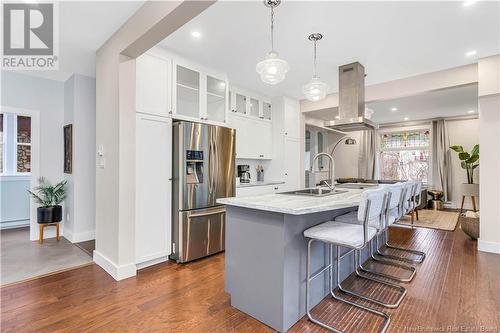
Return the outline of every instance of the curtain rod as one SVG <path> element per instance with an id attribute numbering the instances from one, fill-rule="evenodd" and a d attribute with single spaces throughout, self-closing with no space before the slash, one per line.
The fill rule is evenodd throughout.
<path id="1" fill-rule="evenodd" d="M 440 120 L 442 119 L 446 121 L 454 121 L 467 120 L 478 119 L 478 115 L 477 114 L 475 115 L 454 116 L 452 117 L 441 117 L 431 118 L 420 120 L 410 121 L 398 122 L 382 124 L 379 125 L 379 128 L 385 128 L 403 126 L 409 126 L 420 125 L 424 124 L 429 123 L 435 120 Z"/>

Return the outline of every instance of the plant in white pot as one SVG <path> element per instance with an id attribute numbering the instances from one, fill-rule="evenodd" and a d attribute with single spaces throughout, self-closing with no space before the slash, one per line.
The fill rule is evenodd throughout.
<path id="1" fill-rule="evenodd" d="M 479 184 L 474 184 L 474 171 L 479 165 L 479 146 L 480 145 L 476 144 L 470 153 L 464 151 L 463 147 L 459 145 L 454 145 L 449 148 L 458 153 L 458 156 L 461 161 L 461 167 L 466 170 L 467 176 L 467 182 L 463 187 L 463 195 L 477 196 L 478 194 Z"/>
<path id="2" fill-rule="evenodd" d="M 462 213 L 465 196 L 471 196 L 474 211 L 476 211 L 475 197 L 479 196 L 479 184 L 474 184 L 474 170 L 479 167 L 479 145 L 476 144 L 470 153 L 464 151 L 463 147 L 459 145 L 454 145 L 449 148 L 458 153 L 458 156 L 461 162 L 461 167 L 467 171 L 467 183 L 462 184 L 462 201 L 460 213 Z M 461 229 L 473 239 L 477 239 L 479 236 L 479 218 L 471 218 L 464 216 L 460 216 Z"/>

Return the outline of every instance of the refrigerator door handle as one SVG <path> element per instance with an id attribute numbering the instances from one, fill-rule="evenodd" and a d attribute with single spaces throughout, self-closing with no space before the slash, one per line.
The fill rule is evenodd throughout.
<path id="1" fill-rule="evenodd" d="M 213 210 L 209 212 L 199 213 L 195 213 L 189 214 L 189 218 L 203 217 L 204 216 L 217 215 L 225 212 L 225 208 L 224 208 L 217 210 Z"/>

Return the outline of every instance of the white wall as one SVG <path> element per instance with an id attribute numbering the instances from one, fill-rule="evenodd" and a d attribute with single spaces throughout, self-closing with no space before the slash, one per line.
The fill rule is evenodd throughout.
<path id="1" fill-rule="evenodd" d="M 45 177 L 50 181 L 54 182 L 62 180 L 63 176 L 63 149 L 62 130 L 64 115 L 64 83 L 6 71 L 2 71 L 2 98 L 1 105 L 26 109 L 40 110 L 40 174 Z"/>
<path id="2" fill-rule="evenodd" d="M 30 190 L 30 181 L 29 177 L 2 177 L 0 185 L 0 229 L 23 225 L 29 225 L 30 215 L 30 203 L 27 190 Z"/>
<path id="3" fill-rule="evenodd" d="M 39 110 L 40 114 L 40 174 L 53 183 L 68 179 L 68 196 L 64 204 L 62 231 L 63 235 L 71 241 L 80 241 L 94 238 L 95 222 L 95 161 L 94 157 L 95 141 L 95 79 L 79 75 L 73 76 L 65 82 L 50 80 L 12 72 L 2 72 L 2 105 L 17 108 Z M 63 173 L 63 125 L 73 123 L 73 175 L 67 175 Z M 48 229 L 46 237 L 52 237 L 53 229 Z"/>
<path id="4" fill-rule="evenodd" d="M 86 241 L 95 238 L 95 157 L 94 153 L 95 147 L 95 79 L 80 75 L 74 75 L 65 82 L 65 101 L 64 124 L 73 124 L 73 157 L 72 174 L 64 174 L 68 182 L 68 194 L 65 213 L 66 220 L 65 237 L 74 242 Z"/>
<path id="5" fill-rule="evenodd" d="M 2 71 L 1 80 L 1 105 L 9 107 L 34 110 L 38 110 L 40 114 L 40 175 L 45 177 L 51 182 L 57 182 L 63 180 L 63 149 L 62 130 L 64 115 L 64 84 L 60 82 L 7 71 Z M 56 232 L 52 229 L 48 229 L 45 237 L 53 237 Z M 36 229 L 36 235 L 31 234 L 33 240 L 38 232 Z M 62 227 L 64 235 L 64 217 Z"/>
<path id="6" fill-rule="evenodd" d="M 471 119 L 467 120 L 457 120 L 447 121 L 447 126 L 450 146 L 457 145 L 462 145 L 465 151 L 470 152 L 474 145 L 479 143 L 479 119 Z M 452 151 L 451 154 L 451 183 L 452 185 L 451 192 L 448 200 L 453 202 L 458 207 L 460 207 L 462 197 L 461 184 L 467 183 L 466 171 L 461 168 L 458 154 Z M 471 199 L 467 196 L 464 207 L 467 209 L 472 209 Z M 479 178 L 479 171 L 478 167 L 475 171 L 474 182 L 478 184 Z"/>
<path id="7" fill-rule="evenodd" d="M 345 139 L 338 145 L 336 150 L 333 156 L 335 163 L 335 178 L 342 178 L 351 177 L 358 178 L 358 166 L 360 143 L 361 131 L 355 132 L 349 132 L 348 135 L 357 141 L 355 145 L 347 145 L 344 143 Z M 333 147 L 333 144 L 340 138 L 337 134 L 335 137 L 337 139 L 331 144 L 330 151 Z"/>
<path id="8" fill-rule="evenodd" d="M 481 251 L 500 253 L 500 179 L 499 175 L 500 165 L 500 55 L 496 55 L 488 58 L 480 59 L 478 64 L 479 94 L 480 150 L 481 155 L 480 170 L 480 195 L 481 199 L 480 208 L 481 213 L 480 230 L 480 238 L 478 241 L 478 249 Z"/>

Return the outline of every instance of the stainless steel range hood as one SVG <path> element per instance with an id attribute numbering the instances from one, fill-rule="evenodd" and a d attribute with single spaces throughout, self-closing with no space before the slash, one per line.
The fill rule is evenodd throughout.
<path id="1" fill-rule="evenodd" d="M 337 130 L 346 132 L 351 131 L 357 131 L 377 128 L 379 126 L 365 117 L 365 74 L 364 67 L 358 62 L 345 65 L 339 67 L 339 114 L 335 120 L 325 122 L 325 126 Z"/>

